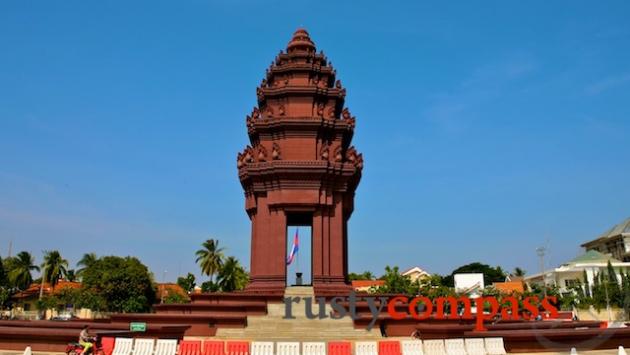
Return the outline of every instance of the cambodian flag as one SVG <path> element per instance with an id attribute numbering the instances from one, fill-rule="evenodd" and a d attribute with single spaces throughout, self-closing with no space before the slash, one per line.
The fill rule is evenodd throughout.
<path id="1" fill-rule="evenodd" d="M 287 258 L 287 265 L 290 265 L 294 260 L 299 249 L 299 242 L 298 231 L 296 228 L 296 231 L 291 251 Z"/>

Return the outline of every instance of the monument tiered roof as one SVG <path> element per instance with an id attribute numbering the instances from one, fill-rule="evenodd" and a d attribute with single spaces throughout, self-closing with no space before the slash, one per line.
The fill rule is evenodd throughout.
<path id="1" fill-rule="evenodd" d="M 240 179 L 245 185 L 250 185 L 246 181 L 255 175 L 268 174 L 272 172 L 281 172 L 286 176 L 286 164 L 280 164 L 279 161 L 292 161 L 294 171 L 314 168 L 313 177 L 320 179 L 322 165 L 327 168 L 327 172 L 337 171 L 336 175 L 359 177 L 363 165 L 362 156 L 350 145 L 355 125 L 355 118 L 344 105 L 346 91 L 336 77 L 336 71 L 323 53 L 316 53 L 316 48 L 307 31 L 301 28 L 296 30 L 286 48 L 275 58 L 256 92 L 258 104 L 246 118 L 247 129 L 251 144 L 237 158 Z M 293 138 L 304 138 L 299 148 L 288 141 Z"/>

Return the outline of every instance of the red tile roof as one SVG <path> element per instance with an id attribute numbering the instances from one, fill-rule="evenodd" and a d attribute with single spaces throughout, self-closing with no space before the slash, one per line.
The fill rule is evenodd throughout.
<path id="1" fill-rule="evenodd" d="M 178 294 L 182 296 L 187 296 L 186 292 L 182 287 L 175 283 L 158 283 L 157 286 L 157 296 L 159 299 L 163 294 L 166 298 L 169 294 Z"/>
<path id="2" fill-rule="evenodd" d="M 353 280 L 352 283 L 352 287 L 356 289 L 356 288 L 375 287 L 379 287 L 384 285 L 386 281 L 382 280 Z"/>
<path id="3" fill-rule="evenodd" d="M 71 288 L 76 289 L 81 287 L 81 282 L 73 282 L 61 280 L 55 285 L 54 293 L 50 283 L 44 283 L 43 292 L 44 295 L 49 295 L 52 293 L 57 294 L 61 290 L 65 288 Z M 26 298 L 37 295 L 38 296 L 40 291 L 41 285 L 38 283 L 33 283 L 25 290 L 17 293 L 12 297 L 16 299 Z"/>
<path id="4" fill-rule="evenodd" d="M 506 282 L 497 282 L 493 283 L 494 288 L 501 292 L 502 293 L 508 294 L 515 293 L 523 293 L 524 291 L 523 281 L 508 281 Z"/>

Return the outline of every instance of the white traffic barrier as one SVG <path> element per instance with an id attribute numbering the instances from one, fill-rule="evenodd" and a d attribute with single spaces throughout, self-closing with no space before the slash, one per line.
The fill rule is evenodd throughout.
<path id="1" fill-rule="evenodd" d="M 155 341 L 154 339 L 150 339 L 138 338 L 140 339 L 136 339 L 132 353 L 134 355 L 152 355 L 154 350 Z"/>
<path id="2" fill-rule="evenodd" d="M 485 342 L 487 354 L 492 355 L 502 355 L 506 354 L 506 351 L 504 345 L 503 338 L 499 337 L 495 337 L 497 338 L 485 338 Z"/>
<path id="3" fill-rule="evenodd" d="M 403 340 L 405 341 L 401 341 L 402 355 L 424 355 L 423 346 L 423 344 L 421 340 Z"/>
<path id="4" fill-rule="evenodd" d="M 252 342 L 251 345 L 251 355 L 274 355 L 274 343 L 272 342 Z"/>
<path id="5" fill-rule="evenodd" d="M 466 350 L 469 355 L 485 355 L 486 351 L 485 347 L 484 340 L 483 338 L 466 338 L 465 340 L 465 344 Z"/>
<path id="6" fill-rule="evenodd" d="M 177 340 L 173 339 L 158 339 L 156 345 L 155 351 L 155 355 L 175 355 L 177 352 Z"/>
<path id="7" fill-rule="evenodd" d="M 444 340 L 440 339 L 431 339 L 429 340 L 424 340 L 424 353 L 427 355 L 446 355 Z"/>
<path id="8" fill-rule="evenodd" d="M 302 345 L 302 355 L 326 355 L 326 343 L 324 342 L 303 342 Z"/>
<path id="9" fill-rule="evenodd" d="M 300 343 L 298 342 L 277 342 L 276 345 L 276 355 L 300 355 Z"/>
<path id="10" fill-rule="evenodd" d="M 378 346 L 376 342 L 374 341 L 358 341 L 360 342 L 355 342 L 355 355 L 378 355 Z"/>
<path id="11" fill-rule="evenodd" d="M 465 349 L 464 339 L 460 338 L 455 338 L 457 339 L 446 339 L 445 342 L 445 349 L 447 354 L 450 355 L 467 355 L 466 348 Z"/>
<path id="12" fill-rule="evenodd" d="M 133 339 L 131 338 L 116 338 L 115 341 L 114 349 L 112 355 L 130 355 L 132 351 L 133 347 Z"/>

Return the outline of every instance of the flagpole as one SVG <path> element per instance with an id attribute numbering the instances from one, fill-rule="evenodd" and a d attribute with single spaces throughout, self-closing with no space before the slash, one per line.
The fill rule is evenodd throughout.
<path id="1" fill-rule="evenodd" d="M 296 267 L 297 271 L 295 272 L 300 272 L 300 263 L 299 248 L 296 254 L 296 259 L 297 257 L 296 263 L 297 263 Z M 299 235 L 299 228 L 296 227 L 296 235 L 300 236 Z"/>

